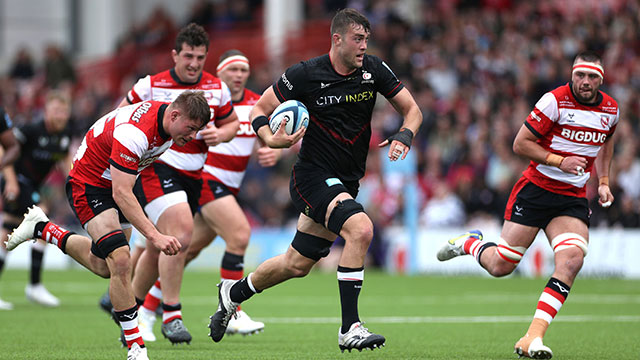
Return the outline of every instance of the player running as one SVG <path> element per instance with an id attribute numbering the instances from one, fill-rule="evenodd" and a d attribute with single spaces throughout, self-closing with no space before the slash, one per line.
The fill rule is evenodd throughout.
<path id="1" fill-rule="evenodd" d="M 376 348 L 384 345 L 385 338 L 366 329 L 358 316 L 358 298 L 364 278 L 364 259 L 373 235 L 373 225 L 362 206 L 354 200 L 358 193 L 359 181 L 363 176 L 371 135 L 371 117 L 378 93 L 384 95 L 404 119 L 401 130 L 378 146 L 390 145 L 388 156 L 391 161 L 405 158 L 422 120 L 422 115 L 412 96 L 383 61 L 366 53 L 370 32 L 370 25 L 367 18 L 354 9 L 343 9 L 335 15 L 331 24 L 331 48 L 329 54 L 298 63 L 289 68 L 274 85 L 266 90 L 251 112 L 252 124 L 256 133 L 269 146 L 275 148 L 289 147 L 304 137 L 298 159 L 291 174 L 290 193 L 294 204 L 300 213 L 296 235 L 286 253 L 267 260 L 246 277 L 239 281 L 223 280 L 219 285 L 219 305 L 210 322 L 210 336 L 217 342 L 221 340 L 239 304 L 262 291 L 292 278 L 306 276 L 317 261 L 328 254 L 332 243 L 338 235 L 345 239 L 345 246 L 340 259 L 337 273 L 342 313 L 342 325 L 338 332 L 338 345 L 341 350 Z M 308 129 L 303 128 L 291 135 L 286 135 L 284 128 L 273 134 L 268 126 L 267 116 L 281 103 L 294 98 L 307 106 L 310 116 Z"/>
<path id="2" fill-rule="evenodd" d="M 210 120 L 210 110 L 203 93 L 189 91 L 180 95 L 170 104 L 154 101 L 148 101 L 114 110 L 101 118 L 90 128 L 76 153 L 66 186 L 70 205 L 89 237 L 82 236 L 69 231 L 51 222 L 40 208 L 35 206 L 29 209 L 22 222 L 10 235 L 6 245 L 9 251 L 29 239 L 42 239 L 55 245 L 82 265 L 101 277 L 110 278 L 109 291 L 116 317 L 122 328 L 128 349 L 128 360 L 148 360 L 146 348 L 138 330 L 137 305 L 131 284 L 131 268 L 129 247 L 125 231 L 129 234 L 131 225 L 135 226 L 149 241 L 153 246 L 167 255 L 176 255 L 182 246 L 175 237 L 160 233 L 145 215 L 133 192 L 137 175 L 159 157 L 174 143 L 183 146 L 193 139 L 198 131 Z"/>
<path id="3" fill-rule="evenodd" d="M 186 256 L 186 265 L 194 258 L 219 235 L 224 239 L 226 246 L 225 252 L 222 258 L 220 272 L 222 280 L 240 280 L 244 275 L 244 255 L 248 246 L 251 233 L 250 225 L 236 198 L 251 155 L 256 145 L 256 136 L 249 119 L 249 112 L 260 96 L 245 87 L 250 74 L 249 59 L 239 50 L 228 50 L 220 57 L 216 75 L 230 88 L 234 108 L 240 121 L 240 128 L 234 139 L 229 142 L 210 147 L 203 173 L 203 187 L 200 199 L 200 210 L 195 214 L 193 235 Z M 154 339 L 153 328 L 156 310 L 162 298 L 161 282 L 157 281 L 146 296 L 144 304 L 140 309 L 141 332 L 144 339 Z M 252 320 L 247 313 L 239 308 L 235 316 L 229 322 L 226 333 L 246 335 L 256 333 L 264 329 L 264 323 Z M 257 148 L 258 161 L 260 165 L 266 167 L 275 165 L 279 157 L 280 149 L 272 149 L 260 142 L 261 146 Z"/>
<path id="4" fill-rule="evenodd" d="M 590 210 L 586 196 L 586 185 L 595 166 L 599 180 L 598 192 L 600 206 L 607 207 L 615 200 L 609 188 L 609 173 L 614 145 L 612 137 L 618 123 L 619 111 L 616 101 L 599 89 L 603 81 L 604 73 L 601 58 L 592 52 L 584 52 L 577 55 L 573 64 L 571 82 L 545 94 L 537 103 L 518 133 L 513 146 L 514 152 L 531 160 L 530 164 L 514 187 L 507 203 L 501 237 L 495 242 L 486 241 L 480 231 L 475 230 L 450 240 L 438 251 L 437 258 L 442 261 L 463 255 L 472 255 L 492 276 L 499 277 L 512 273 L 539 231 L 543 229 L 554 251 L 555 269 L 539 299 L 532 323 L 526 333 L 515 345 L 515 352 L 521 356 L 539 359 L 550 359 L 553 354 L 550 348 L 544 345 L 542 340 L 549 325 L 565 301 L 587 253 Z"/>

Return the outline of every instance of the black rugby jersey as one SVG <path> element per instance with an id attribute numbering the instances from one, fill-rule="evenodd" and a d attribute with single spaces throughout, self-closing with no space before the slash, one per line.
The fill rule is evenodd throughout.
<path id="1" fill-rule="evenodd" d="M 34 187 L 40 187 L 53 166 L 59 161 L 67 157 L 71 140 L 71 133 L 69 123 L 60 133 L 54 134 L 49 134 L 45 127 L 44 120 L 40 120 L 36 122 L 14 128 L 14 133 L 21 146 L 21 153 L 14 166 L 17 175 L 29 180 Z"/>
<path id="2" fill-rule="evenodd" d="M 307 106 L 310 116 L 309 124 L 303 139 L 298 159 L 298 164 L 311 164 L 327 170 L 345 182 L 358 180 L 364 176 L 371 132 L 371 118 L 378 92 L 387 98 L 394 96 L 404 87 L 388 66 L 378 57 L 365 54 L 362 67 L 347 75 L 340 75 L 334 70 L 328 54 L 292 65 L 273 86 L 274 93 L 281 102 L 294 99 L 302 102 Z"/>
<path id="3" fill-rule="evenodd" d="M 4 132 L 12 127 L 12 122 L 10 118 L 6 112 L 5 112 L 4 108 L 0 107 L 0 133 Z"/>

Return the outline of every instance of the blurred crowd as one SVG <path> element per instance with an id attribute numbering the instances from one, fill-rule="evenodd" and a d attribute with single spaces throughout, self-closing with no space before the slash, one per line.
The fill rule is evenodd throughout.
<path id="1" fill-rule="evenodd" d="M 640 227 L 640 163 L 638 156 L 640 67 L 640 0 L 614 0 L 520 1 L 510 0 L 460 1 L 309 0 L 304 3 L 307 20 L 330 19 L 337 8 L 355 7 L 368 16 L 373 29 L 368 52 L 384 59 L 413 94 L 423 113 L 424 121 L 411 149 L 417 160 L 418 201 L 421 224 L 430 227 L 461 226 L 476 222 L 500 224 L 510 189 L 527 165 L 526 161 L 514 155 L 511 148 L 514 137 L 538 99 L 545 93 L 570 81 L 572 58 L 581 50 L 594 50 L 602 55 L 605 69 L 604 90 L 618 100 L 622 119 L 615 134 L 616 150 L 611 177 L 612 189 L 617 201 L 605 212 L 595 203 L 597 181 L 590 181 L 588 194 L 592 205 L 592 226 Z M 127 60 L 149 51 L 164 69 L 173 66 L 168 52 L 172 47 L 176 30 L 183 26 L 159 6 L 148 20 L 129 30 L 114 50 L 121 75 L 117 86 L 75 63 L 73 55 L 53 44 L 47 47 L 43 59 L 34 59 L 27 45 L 16 53 L 7 73 L 0 75 L 0 103 L 17 123 L 30 122 L 42 112 L 42 98 L 48 89 L 56 88 L 69 92 L 74 100 L 72 121 L 80 139 L 95 120 L 116 106 L 136 79 L 153 71 L 145 60 L 131 67 Z M 366 177 L 362 182 L 360 199 L 378 227 L 402 223 L 405 177 L 386 175 L 377 143 L 398 130 L 402 120 L 384 100 L 374 114 L 372 143 Z M 290 205 L 288 190 L 289 173 L 297 151 L 289 150 L 275 168 L 264 169 L 252 161 L 239 198 L 254 226 L 290 226 L 298 215 Z M 260 24 L 264 4 L 261 0 L 203 1 L 195 2 L 187 22 L 196 21 L 212 32 Z M 285 69 L 262 69 L 256 65 L 252 70 L 255 76 L 249 87 L 261 93 Z M 66 201 L 58 201 L 60 191 L 51 191 L 49 198 L 57 216 L 72 221 Z M 61 186 L 64 174 L 51 178 L 51 187 Z M 208 62 L 215 65 L 217 58 L 210 55 Z M 329 48 L 329 33 L 327 27 L 326 39 Z"/>

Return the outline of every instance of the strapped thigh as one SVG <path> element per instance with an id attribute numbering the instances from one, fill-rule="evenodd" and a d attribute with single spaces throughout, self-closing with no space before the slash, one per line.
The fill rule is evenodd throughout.
<path id="1" fill-rule="evenodd" d="M 554 252 L 558 253 L 557 252 L 562 250 L 567 249 L 573 246 L 580 248 L 583 252 L 583 256 L 586 256 L 588 252 L 588 243 L 586 239 L 580 235 L 576 233 L 562 233 L 564 234 L 557 235 L 551 242 L 552 247 Z"/>
<path id="2" fill-rule="evenodd" d="M 98 257 L 104 260 L 108 257 L 108 255 L 116 249 L 123 246 L 129 246 L 126 236 L 122 230 L 115 230 L 103 236 L 94 243 L 92 243 L 91 252 Z"/>
<path id="3" fill-rule="evenodd" d="M 345 222 L 353 215 L 360 212 L 364 212 L 364 207 L 353 199 L 346 199 L 344 200 L 339 200 L 336 205 L 333 209 L 331 213 L 327 224 L 327 228 L 335 234 L 339 234 Z"/>
<path id="4" fill-rule="evenodd" d="M 527 249 L 527 247 L 519 246 L 512 246 L 507 243 L 503 238 L 500 238 L 498 242 L 497 253 L 502 259 L 506 261 L 514 264 L 518 264 L 521 260 L 523 256 Z"/>
<path id="5" fill-rule="evenodd" d="M 297 231 L 291 244 L 292 247 L 302 255 L 315 261 L 318 261 L 329 254 L 332 242 L 326 239 L 313 235 Z"/>

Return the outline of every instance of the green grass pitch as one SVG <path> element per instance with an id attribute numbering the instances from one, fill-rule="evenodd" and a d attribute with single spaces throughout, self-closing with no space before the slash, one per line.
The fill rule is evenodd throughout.
<path id="1" fill-rule="evenodd" d="M 227 336 L 218 344 L 207 337 L 209 317 L 217 305 L 217 273 L 187 270 L 183 286 L 183 317 L 193 337 L 191 345 L 172 346 L 160 333 L 158 321 L 154 329 L 159 341 L 147 344 L 150 359 L 442 359 L 514 359 L 513 345 L 527 329 L 546 279 L 462 277 L 405 276 L 367 271 L 360 299 L 360 315 L 370 330 L 387 337 L 386 347 L 373 351 L 341 353 L 336 342 L 340 320 L 336 273 L 313 272 L 305 279 L 293 279 L 255 296 L 242 306 L 247 313 L 266 324 L 265 332 L 251 336 Z M 30 303 L 23 297 L 28 271 L 10 269 L 1 275 L 0 295 L 16 307 L 11 311 L 0 311 L 0 359 L 126 359 L 126 353 L 117 340 L 120 332 L 109 317 L 99 309 L 97 303 L 108 282 L 86 271 L 77 269 L 65 271 L 47 271 L 44 275 L 45 285 L 63 302 L 59 308 L 46 309 Z M 556 359 L 640 359 L 640 280 L 578 278 L 566 303 L 552 324 L 545 338 L 545 344 L 553 350 Z"/>

